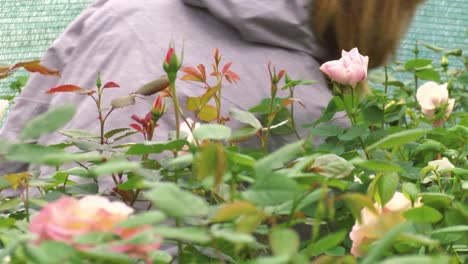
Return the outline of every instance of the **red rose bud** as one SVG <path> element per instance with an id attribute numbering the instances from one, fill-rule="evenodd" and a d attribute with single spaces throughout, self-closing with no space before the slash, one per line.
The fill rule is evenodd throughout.
<path id="1" fill-rule="evenodd" d="M 163 101 L 162 96 L 158 96 L 155 101 L 151 110 L 153 121 L 156 123 L 164 113 L 165 111 L 165 106 Z"/>
<path id="2" fill-rule="evenodd" d="M 174 48 L 170 47 L 166 55 L 166 63 L 169 64 L 170 64 L 172 56 L 173 56 L 174 52 Z"/>
<path id="3" fill-rule="evenodd" d="M 163 64 L 163 68 L 167 74 L 169 78 L 170 81 L 174 82 L 176 78 L 177 73 L 181 67 L 182 65 L 182 59 L 180 61 L 175 52 L 174 46 L 171 42 L 171 44 L 167 53 L 166 52 L 166 57 L 164 62 Z M 183 50 L 182 53 L 181 58 L 184 58 L 183 57 Z"/>

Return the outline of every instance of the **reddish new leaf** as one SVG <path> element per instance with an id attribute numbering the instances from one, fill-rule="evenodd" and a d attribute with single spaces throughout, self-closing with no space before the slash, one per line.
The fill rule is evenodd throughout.
<path id="1" fill-rule="evenodd" d="M 204 82 L 205 80 L 205 79 L 202 73 L 199 73 L 195 68 L 191 67 L 185 67 L 180 70 L 185 73 L 187 74 L 182 77 L 182 80 L 193 81 Z"/>
<path id="2" fill-rule="evenodd" d="M 15 69 L 23 67 L 25 69 L 30 72 L 44 74 L 42 75 L 60 76 L 60 71 L 58 70 L 53 70 L 48 68 L 48 67 L 41 65 L 39 60 L 33 60 L 35 61 L 21 62 L 16 64 L 11 67 L 10 70 L 15 70 Z"/>
<path id="3" fill-rule="evenodd" d="M 222 73 L 225 74 L 226 74 L 232 64 L 232 62 L 230 62 L 225 65 L 224 66 L 222 70 Z"/>
<path id="4" fill-rule="evenodd" d="M 108 82 L 102 87 L 105 88 L 120 88 L 120 85 L 114 82 Z"/>
<path id="5" fill-rule="evenodd" d="M 237 74 L 232 71 L 228 70 L 224 75 L 226 79 L 229 83 L 237 83 L 238 80 L 240 80 L 240 78 Z"/>
<path id="6" fill-rule="evenodd" d="M 145 132 L 141 126 L 137 124 L 133 123 L 129 125 L 131 126 L 129 127 L 131 127 L 137 131 L 141 133 L 145 133 Z"/>
<path id="7" fill-rule="evenodd" d="M 59 92 L 77 92 L 85 90 L 80 87 L 73 85 L 63 85 L 61 86 L 57 86 L 59 87 L 52 88 L 45 92 L 48 94 L 51 94 Z"/>

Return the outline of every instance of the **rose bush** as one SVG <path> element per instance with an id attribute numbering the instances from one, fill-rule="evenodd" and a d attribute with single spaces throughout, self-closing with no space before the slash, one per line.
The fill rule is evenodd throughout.
<path id="1" fill-rule="evenodd" d="M 146 84 L 123 96 L 113 99 L 110 107 L 100 104 L 120 86 L 112 81 L 102 85 L 99 75 L 94 90 L 71 85 L 52 87 L 46 91 L 50 96 L 63 92 L 75 93 L 95 101 L 100 133 L 75 129 L 59 129 L 75 114 L 72 106 L 59 106 L 28 122 L 21 133 L 21 142 L 0 141 L 0 159 L 41 165 L 30 170 L 0 177 L 0 189 L 13 188 L 19 196 L 0 199 L 0 259 L 12 263 L 171 263 L 319 263 L 465 263 L 468 246 L 466 194 L 468 177 L 467 142 L 468 135 L 467 64 L 449 64 L 448 56 L 468 61 L 461 52 L 418 43 L 445 58 L 441 66 L 434 60 L 417 57 L 403 63 L 392 64 L 377 72 L 367 73 L 368 58 L 354 49 L 343 53 L 341 59 L 323 64 L 321 68 L 332 80 L 334 95 L 320 118 L 307 124 L 295 124 L 295 106 L 307 107 L 294 93 L 295 88 L 315 83 L 309 80 L 293 80 L 284 69 L 277 69 L 271 62 L 266 69 L 265 76 L 270 78 L 269 96 L 248 111 L 233 108 L 224 112 L 221 96 L 224 84 L 235 84 L 242 77 L 235 74 L 236 64 L 222 62 L 219 50 L 215 49 L 211 72 L 203 65 L 182 67 L 183 56 L 177 56 L 173 43 L 162 60 L 167 75 Z M 106 126 L 107 116 L 142 100 L 154 101 L 148 112 L 127 114 L 126 118 L 136 121 L 127 127 L 113 128 Z M 158 132 L 159 119 L 167 107 L 174 109 L 174 128 L 164 141 L 152 141 L 153 134 Z M 199 96 L 193 96 L 181 103 L 177 97 L 177 86 L 180 81 L 194 82 L 194 89 L 201 87 Z M 274 135 L 292 133 L 299 140 L 269 153 L 269 138 Z M 37 137 L 57 130 L 70 139 L 62 144 L 47 146 L 37 143 Z M 59 74 L 36 61 L 20 65 L 51 75 Z M 345 112 L 349 127 L 338 127 L 331 121 Z M 110 190 L 100 190 L 97 182 L 109 178 L 114 184 Z M 262 149 L 246 149 L 242 141 L 257 141 Z M 300 126 L 310 127 L 310 135 L 304 139 L 296 130 Z M 121 141 L 138 132 L 142 133 L 141 142 Z M 42 179 L 37 172 L 48 166 L 54 168 Z M 238 130 L 228 126 L 234 120 L 244 125 Z M 3 69 L 2 79 L 16 68 L 12 66 Z M 365 97 L 357 89 L 369 86 Z M 313 145 L 311 138 L 319 138 L 320 145 Z M 159 250 L 162 242 L 167 251 Z"/>

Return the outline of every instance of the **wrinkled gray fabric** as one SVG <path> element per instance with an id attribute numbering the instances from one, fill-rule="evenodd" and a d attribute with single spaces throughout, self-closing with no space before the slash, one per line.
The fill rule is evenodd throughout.
<path id="1" fill-rule="evenodd" d="M 140 0 L 136 1 L 120 0 L 97 0 L 77 18 L 47 51 L 43 59 L 44 64 L 61 70 L 61 78 L 36 75 L 32 76 L 24 92 L 20 95 L 0 133 L 0 137 L 15 141 L 25 122 L 53 106 L 69 103 L 77 106 L 77 113 L 73 120 L 66 125 L 64 129 L 82 129 L 98 132 L 97 112 L 93 101 L 85 96 L 69 93 L 49 95 L 44 93 L 47 89 L 65 84 L 74 84 L 84 88 L 94 88 L 97 71 L 101 71 L 102 82 L 113 81 L 121 85 L 120 89 L 107 89 L 103 105 L 108 106 L 112 98 L 128 94 L 143 84 L 159 77 L 164 73 L 161 66 L 170 41 L 174 40 L 179 53 L 183 43 L 185 52 L 184 66 L 196 66 L 200 63 L 206 64 L 209 73 L 214 49 L 219 48 L 224 63 L 233 61 L 232 68 L 242 79 L 234 86 L 225 82 L 222 99 L 224 116 L 228 115 L 229 108 L 234 107 L 245 110 L 259 103 L 261 99 L 269 97 L 270 89 L 267 65 L 270 60 L 278 69 L 286 69 L 292 78 L 318 80 L 317 85 L 296 88 L 296 96 L 306 104 L 307 108 L 296 107 L 297 124 L 309 123 L 317 119 L 331 98 L 315 57 L 320 57 L 321 51 L 308 27 L 309 22 L 307 8 L 308 0 L 189 0 Z M 138 99 L 135 106 L 117 110 L 110 116 L 106 129 L 126 127 L 133 121 L 129 118 L 133 113 L 143 117 L 148 111 L 155 97 L 151 96 L 144 99 Z M 168 111 L 162 119 L 154 137 L 155 141 L 167 140 L 169 131 L 174 130 L 173 111 L 171 103 L 167 100 Z M 200 95 L 204 92 L 198 86 L 178 80 L 177 87 L 183 106 L 187 97 Z M 46 145 L 62 142 L 67 138 L 55 133 L 40 138 L 39 142 Z M 271 141 L 273 149 L 296 139 L 293 135 L 274 137 Z M 0 176 L 8 171 L 8 163 L 0 162 Z M 42 169 L 43 176 L 51 176 L 50 170 Z M 138 141 L 142 139 L 139 134 L 129 140 Z M 229 126 L 240 127 L 233 120 Z M 301 129 L 301 134 L 306 136 L 307 130 Z"/>

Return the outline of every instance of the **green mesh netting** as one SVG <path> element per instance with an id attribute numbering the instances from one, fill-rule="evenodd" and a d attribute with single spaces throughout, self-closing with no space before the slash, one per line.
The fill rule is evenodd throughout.
<path id="1" fill-rule="evenodd" d="M 20 61 L 40 58 L 43 53 L 46 49 L 64 29 L 91 1 L 89 0 L 0 0 L 0 64 L 8 64 Z M 0 81 L 0 96 L 11 94 L 9 84 L 18 76 L 28 74 L 25 72 L 18 72 L 6 79 Z"/>
<path id="2" fill-rule="evenodd" d="M 40 58 L 42 53 L 74 18 L 89 4 L 92 0 L 0 0 L 0 64 L 6 64 L 24 60 Z M 405 59 L 413 57 L 412 51 L 416 38 L 432 43 L 436 43 L 448 48 L 461 48 L 468 50 L 467 26 L 468 22 L 468 0 L 429 0 L 418 12 L 417 16 L 407 37 L 402 43 L 398 58 Z M 15 75 L 5 80 L 0 81 L 0 96 L 10 94 L 9 83 L 14 80 Z M 19 71 L 16 76 L 28 74 Z M 423 49 L 421 56 L 427 56 Z"/>

